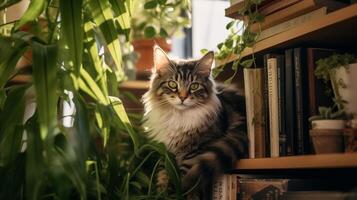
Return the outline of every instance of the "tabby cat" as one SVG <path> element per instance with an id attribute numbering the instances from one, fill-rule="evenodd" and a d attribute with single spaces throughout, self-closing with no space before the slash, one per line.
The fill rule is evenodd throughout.
<path id="1" fill-rule="evenodd" d="M 152 73 L 149 91 L 142 96 L 145 110 L 144 125 L 153 138 L 164 143 L 171 152 L 176 156 L 176 160 L 181 171 L 183 191 L 187 191 L 198 183 L 197 187 L 189 196 L 193 199 L 211 199 L 212 191 L 212 185 L 216 178 L 225 171 L 232 168 L 236 160 L 246 156 L 248 145 L 246 133 L 245 108 L 244 97 L 238 94 L 237 90 L 221 85 L 216 85 L 210 74 L 214 56 L 213 52 L 209 52 L 198 60 L 171 60 L 162 49 L 157 46 L 154 49 L 154 68 Z M 167 183 L 166 171 L 160 171 L 158 179 L 159 186 L 165 187 Z"/>

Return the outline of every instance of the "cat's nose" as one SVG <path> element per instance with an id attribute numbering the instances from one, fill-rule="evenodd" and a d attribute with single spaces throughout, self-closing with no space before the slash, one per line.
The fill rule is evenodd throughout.
<path id="1" fill-rule="evenodd" d="M 186 99 L 187 99 L 187 96 L 179 96 L 179 98 L 180 98 L 182 102 Z"/>
<path id="2" fill-rule="evenodd" d="M 182 91 L 184 90 L 180 91 L 179 90 L 179 95 L 178 95 L 182 102 L 186 99 L 187 99 L 188 95 L 187 91 Z"/>

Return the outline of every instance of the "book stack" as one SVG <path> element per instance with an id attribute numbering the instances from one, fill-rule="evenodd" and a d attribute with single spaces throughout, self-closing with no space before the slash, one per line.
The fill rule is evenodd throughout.
<path id="1" fill-rule="evenodd" d="M 266 17 L 262 23 L 252 24 L 251 31 L 255 32 L 260 33 L 258 41 L 266 39 L 280 33 L 291 29 L 296 26 L 302 25 L 302 24 L 311 20 L 319 18 L 325 15 L 329 12 L 343 7 L 347 5 L 344 1 L 328 0 L 264 0 L 258 7 L 258 12 Z M 226 16 L 233 18 L 245 20 L 237 11 L 244 6 L 245 0 L 231 0 L 231 7 L 226 9 Z"/>
<path id="2" fill-rule="evenodd" d="M 313 153 L 309 135 L 309 125 L 308 118 L 318 113 L 318 106 L 328 106 L 332 105 L 332 100 L 325 91 L 329 85 L 321 80 L 317 79 L 314 74 L 316 67 L 316 61 L 331 55 L 338 50 L 319 48 L 307 48 L 298 47 L 287 49 L 282 52 L 265 54 L 264 56 L 264 67 L 261 69 L 244 69 L 244 79 L 247 117 L 249 144 L 250 149 L 248 158 L 276 157 L 308 154 Z"/>

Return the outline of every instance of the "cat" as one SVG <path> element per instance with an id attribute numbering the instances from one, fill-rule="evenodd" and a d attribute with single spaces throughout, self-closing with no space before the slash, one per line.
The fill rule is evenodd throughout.
<path id="1" fill-rule="evenodd" d="M 165 144 L 169 151 L 174 154 L 182 176 L 182 190 L 187 191 L 196 185 L 195 189 L 190 193 L 191 199 L 211 199 L 213 182 L 226 170 L 232 169 L 236 160 L 247 156 L 248 146 L 248 141 L 246 133 L 245 108 L 245 99 L 235 88 L 216 84 L 211 75 L 211 69 L 214 58 L 214 52 L 209 52 L 200 59 L 196 60 L 184 60 L 170 59 L 160 47 L 154 46 L 154 65 L 151 76 L 149 89 L 142 97 L 144 108 L 144 126 L 150 135 L 156 140 Z M 159 171 L 158 187 L 166 187 L 168 179 L 165 171 Z"/>

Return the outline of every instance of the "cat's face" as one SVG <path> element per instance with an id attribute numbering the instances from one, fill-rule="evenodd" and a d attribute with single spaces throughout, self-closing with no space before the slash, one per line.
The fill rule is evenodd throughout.
<path id="1" fill-rule="evenodd" d="M 181 61 L 170 60 L 165 53 L 165 52 L 158 47 L 155 47 L 154 52 L 154 62 L 155 68 L 153 71 L 152 84 L 150 90 L 155 93 L 155 97 L 158 102 L 163 105 L 173 106 L 175 109 L 183 110 L 202 105 L 209 99 L 213 91 L 213 83 L 210 77 L 211 67 L 214 57 L 213 52 L 209 52 L 199 60 Z"/>

